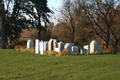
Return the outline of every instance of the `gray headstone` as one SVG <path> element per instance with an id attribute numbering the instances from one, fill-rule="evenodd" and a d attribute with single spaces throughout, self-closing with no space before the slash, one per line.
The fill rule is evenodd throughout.
<path id="1" fill-rule="evenodd" d="M 27 48 L 29 48 L 29 49 L 35 46 L 34 45 L 34 44 L 32 40 L 28 40 L 27 43 Z"/>
<path id="2" fill-rule="evenodd" d="M 86 45 L 82 47 L 84 48 L 82 49 L 86 49 L 89 54 L 90 50 L 90 45 Z"/>
<path id="3" fill-rule="evenodd" d="M 81 49 L 80 52 L 80 54 L 87 53 L 89 51 L 85 49 Z"/>
<path id="4" fill-rule="evenodd" d="M 59 47 L 61 52 L 64 48 L 65 44 L 64 42 L 63 42 L 59 42 L 58 45 L 58 49 Z"/>
<path id="5" fill-rule="evenodd" d="M 78 47 L 74 46 L 72 46 L 72 52 L 74 53 L 78 53 Z"/>
<path id="6" fill-rule="evenodd" d="M 90 53 L 96 53 L 94 52 L 98 51 L 98 42 L 95 40 L 93 40 L 90 44 Z"/>
<path id="7" fill-rule="evenodd" d="M 1 5 L 0 10 L 0 49 L 6 49 L 6 45 L 5 40 L 6 42 L 5 31 L 5 23 L 4 10 L 4 5 Z"/>
<path id="8" fill-rule="evenodd" d="M 72 51 L 72 46 L 74 46 L 74 43 L 66 43 L 64 47 L 65 50 L 67 48 L 68 49 L 68 53 L 71 53 Z"/>
<path id="9" fill-rule="evenodd" d="M 57 40 L 55 39 L 50 39 L 48 43 L 48 50 L 52 51 L 50 50 L 55 51 L 55 48 L 57 48 Z"/>
<path id="10" fill-rule="evenodd" d="M 48 41 L 44 41 L 44 51 L 48 51 Z"/>

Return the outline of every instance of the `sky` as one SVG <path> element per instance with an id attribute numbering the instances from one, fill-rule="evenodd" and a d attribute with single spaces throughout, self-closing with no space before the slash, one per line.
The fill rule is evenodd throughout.
<path id="1" fill-rule="evenodd" d="M 49 19 L 51 23 L 52 22 L 55 24 L 59 23 L 57 21 L 57 20 L 54 19 L 54 17 L 57 17 L 59 13 L 55 10 L 59 10 L 59 8 L 63 5 L 61 4 L 62 0 L 48 0 L 48 6 L 53 12 L 54 10 L 54 15 L 51 16 L 53 17 Z"/>

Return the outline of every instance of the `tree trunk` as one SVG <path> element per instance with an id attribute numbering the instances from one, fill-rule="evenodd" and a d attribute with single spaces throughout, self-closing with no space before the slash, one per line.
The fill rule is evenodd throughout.
<path id="1" fill-rule="evenodd" d="M 110 41 L 106 41 L 106 48 L 108 48 L 109 42 Z"/>
<path id="2" fill-rule="evenodd" d="M 39 20 L 38 31 L 38 38 L 40 41 L 40 37 L 41 29 L 41 21 L 40 20 L 41 16 L 39 12 L 38 14 Z"/>
<path id="3" fill-rule="evenodd" d="M 115 45 L 113 45 L 113 48 L 117 47 L 117 45 L 119 42 L 120 38 L 116 40 Z"/>

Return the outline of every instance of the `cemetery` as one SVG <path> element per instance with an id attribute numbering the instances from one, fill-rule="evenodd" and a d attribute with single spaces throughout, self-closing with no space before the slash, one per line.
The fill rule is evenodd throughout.
<path id="1" fill-rule="evenodd" d="M 78 54 L 76 55 L 81 54 L 81 55 L 84 54 L 100 54 L 99 50 L 99 46 L 96 40 L 94 40 L 89 44 L 91 45 L 86 45 L 82 47 L 84 48 L 79 50 L 81 51 L 79 51 L 77 46 L 74 46 L 74 43 L 69 43 L 59 42 L 58 43 L 56 39 L 51 39 L 48 41 L 42 41 L 44 40 L 38 41 L 40 40 L 36 39 L 35 44 L 35 54 L 39 54 L 43 55 L 45 53 L 43 52 L 50 51 L 48 52 L 53 51 L 54 51 L 59 54 L 59 53 L 64 51 L 65 49 L 66 51 L 66 53 L 71 54 L 71 53 L 75 55 Z M 27 43 L 27 48 L 29 48 L 29 49 L 34 47 L 34 44 L 32 40 L 28 40 Z"/>
<path id="2" fill-rule="evenodd" d="M 48 41 L 42 41 L 44 40 L 39 41 L 37 38 L 35 41 L 35 45 L 34 42 L 32 40 L 28 40 L 27 43 L 27 48 L 25 47 L 19 46 L 21 45 L 16 45 L 14 49 L 14 51 L 18 51 L 31 52 L 37 54 L 43 55 L 56 56 L 61 56 L 76 55 L 94 55 L 98 54 L 96 55 L 101 54 L 99 55 L 104 54 L 116 54 L 117 52 L 116 50 L 112 48 L 105 50 L 99 50 L 99 45 L 97 41 L 95 40 L 94 40 L 88 45 L 83 46 L 83 48 L 80 48 L 74 45 L 74 43 L 69 43 L 59 42 L 58 43 L 56 39 L 51 39 Z"/>
<path id="3" fill-rule="evenodd" d="M 48 18 L 52 17 L 53 11 L 47 6 L 47 0 L 30 0 L 26 1 L 26 0 L 17 1 L 13 0 L 14 1 L 8 0 L 2 0 L 0 6 L 0 80 L 119 80 L 120 78 L 120 74 L 119 76 L 120 70 L 120 50 L 119 52 L 120 46 L 120 25 L 120 7 L 119 5 L 120 1 L 104 0 L 90 0 L 86 1 L 78 0 L 73 1 L 71 0 L 64 0 L 60 10 L 61 13 L 58 19 L 58 23 L 54 25 L 55 22 L 52 22 L 52 18 L 49 20 Z M 22 34 L 23 30 L 27 33 Z M 25 31 L 29 29 L 29 32 Z M 34 29 L 34 31 L 31 30 Z"/>

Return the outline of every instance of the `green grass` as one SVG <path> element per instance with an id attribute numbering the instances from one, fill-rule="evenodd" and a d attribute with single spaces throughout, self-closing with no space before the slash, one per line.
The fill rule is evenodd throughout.
<path id="1" fill-rule="evenodd" d="M 58 57 L 54 57 L 39 55 L 33 53 L 23 52 L 16 52 L 12 50 L 8 49 L 6 50 L 0 50 L 0 80 L 120 80 L 120 53 L 116 54 L 100 55 L 86 55 L 70 56 Z"/>

